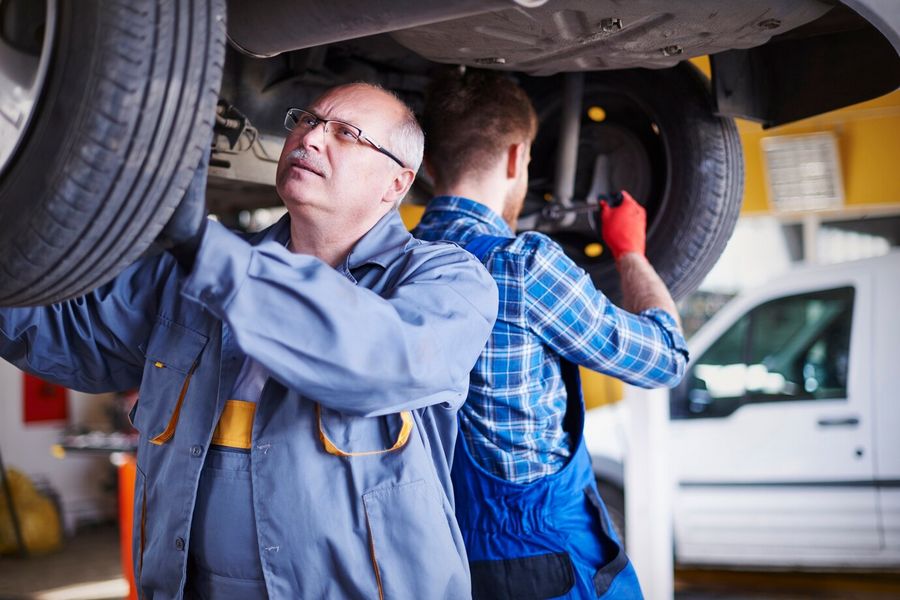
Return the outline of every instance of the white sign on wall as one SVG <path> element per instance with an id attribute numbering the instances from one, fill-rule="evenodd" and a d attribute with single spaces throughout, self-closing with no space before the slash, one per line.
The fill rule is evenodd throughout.
<path id="1" fill-rule="evenodd" d="M 762 139 L 762 144 L 770 205 L 777 212 L 807 211 L 842 207 L 844 202 L 844 194 L 837 140 L 833 133 L 825 132 L 805 135 L 774 136 Z"/>

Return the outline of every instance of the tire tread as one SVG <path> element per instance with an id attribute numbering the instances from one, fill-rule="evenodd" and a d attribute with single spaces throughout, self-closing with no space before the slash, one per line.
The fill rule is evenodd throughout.
<path id="1" fill-rule="evenodd" d="M 91 55 L 79 58 L 90 61 L 83 85 L 83 105 L 72 120 L 59 155 L 63 161 L 40 190 L 37 205 L 26 211 L 18 210 L 15 232 L 7 223 L 0 233 L 0 270 L 9 276 L 0 283 L 0 305 L 44 304 L 80 295 L 107 281 L 141 255 L 165 225 L 184 195 L 210 137 L 224 60 L 224 0 L 143 0 L 139 3 L 114 0 L 85 0 L 95 14 L 97 42 Z M 7 207 L 18 199 L 4 186 L 0 188 L 0 207 Z M 47 102 L 66 100 L 60 92 Z"/>

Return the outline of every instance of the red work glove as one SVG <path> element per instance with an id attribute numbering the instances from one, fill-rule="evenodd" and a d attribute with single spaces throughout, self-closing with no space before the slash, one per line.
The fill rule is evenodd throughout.
<path id="1" fill-rule="evenodd" d="M 644 208 L 634 200 L 628 192 L 621 190 L 623 201 L 616 207 L 610 207 L 605 201 L 601 199 L 602 236 L 617 262 L 623 254 L 634 251 L 644 256 L 646 237 L 646 213 Z"/>

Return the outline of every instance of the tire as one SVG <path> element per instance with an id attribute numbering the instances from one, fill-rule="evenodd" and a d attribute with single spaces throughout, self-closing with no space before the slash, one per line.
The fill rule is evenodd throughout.
<path id="1" fill-rule="evenodd" d="M 86 0 L 47 1 L 47 39 L 41 58 L 48 66 L 35 108 L 14 152 L 0 166 L 0 306 L 41 305 L 81 295 L 112 278 L 141 255 L 161 231 L 177 207 L 210 140 L 224 57 L 225 27 L 225 0 Z M 0 19 L 16 1 L 0 2 Z"/>
<path id="2" fill-rule="evenodd" d="M 625 502 L 624 490 L 612 483 L 599 479 L 596 480 L 599 493 L 607 509 L 613 529 L 624 547 L 626 540 Z"/>
<path id="3" fill-rule="evenodd" d="M 718 259 L 734 229 L 741 206 L 743 186 L 743 161 L 739 136 L 733 120 L 715 116 L 707 79 L 688 62 L 669 69 L 597 72 L 586 75 L 583 101 L 575 200 L 584 203 L 591 186 L 595 158 L 602 154 L 609 158 L 609 191 L 627 189 L 647 210 L 647 256 L 677 301 L 696 289 Z M 617 303 L 622 298 L 618 274 L 609 251 L 591 257 L 589 245 L 601 241 L 596 215 L 585 215 L 568 224 L 540 221 L 534 228 L 547 233 L 562 245 L 569 256 L 590 274 L 595 284 Z M 529 215 L 547 205 L 545 199 L 552 190 L 562 101 L 558 79 L 552 90 L 534 92 L 541 128 L 532 150 L 532 185 L 523 215 Z M 603 121 L 590 119 L 592 106 L 605 109 Z"/>

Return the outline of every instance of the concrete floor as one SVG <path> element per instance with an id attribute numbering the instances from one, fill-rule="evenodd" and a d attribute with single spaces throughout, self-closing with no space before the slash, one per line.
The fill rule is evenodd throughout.
<path id="1" fill-rule="evenodd" d="M 852 574 L 816 573 L 749 572 L 682 568 L 675 571 L 675 598 L 679 600 L 792 600 L 796 599 L 849 600 L 895 600 L 900 598 L 900 574 L 856 573 Z"/>
<path id="2" fill-rule="evenodd" d="M 118 531 L 114 522 L 80 529 L 76 535 L 65 540 L 63 549 L 59 552 L 43 556 L 24 558 L 5 556 L 0 557 L 0 600 L 103 600 L 127 597 L 128 587 L 121 570 Z"/>
<path id="3" fill-rule="evenodd" d="M 0 600 L 102 600 L 124 598 L 127 594 L 127 585 L 121 573 L 118 532 L 114 523 L 81 529 L 76 536 L 67 540 L 62 551 L 51 555 L 29 558 L 0 557 Z M 786 600 L 801 599 L 884 600 L 900 598 L 900 574 L 814 574 L 735 572 L 717 570 L 679 569 L 675 577 L 675 600 Z"/>

